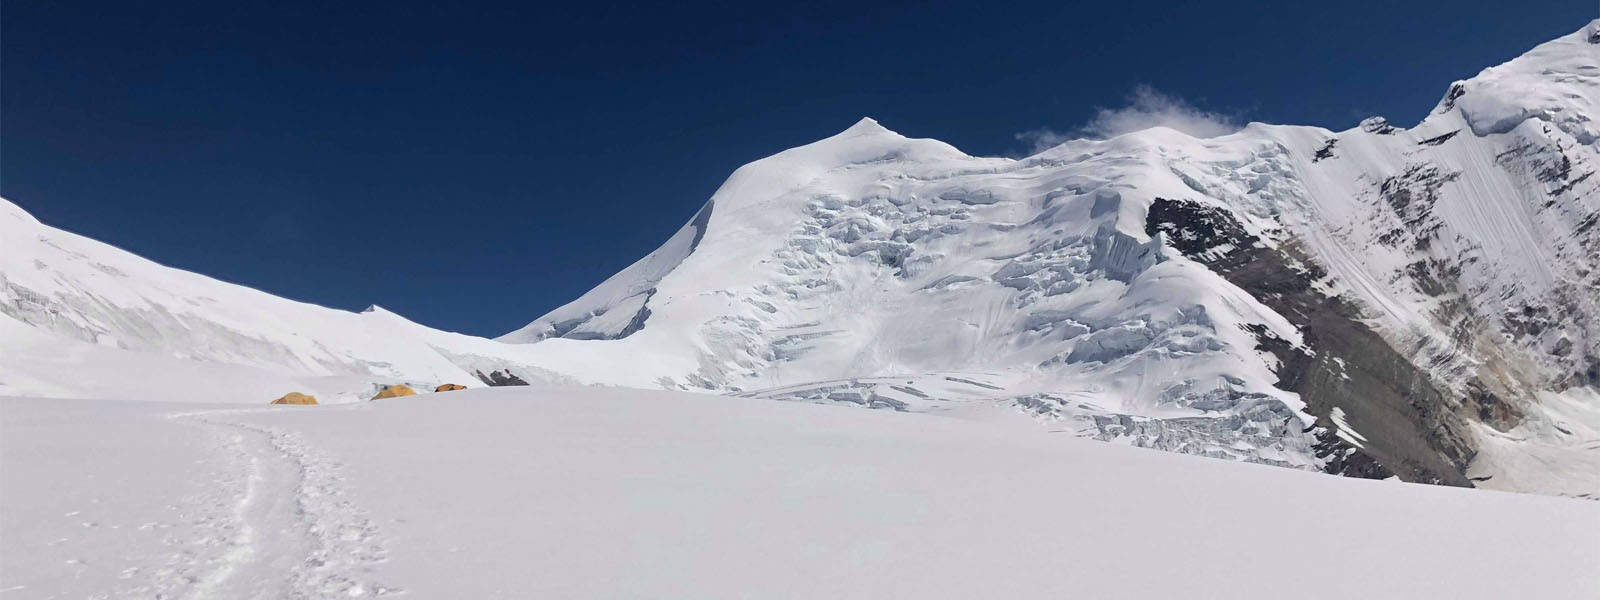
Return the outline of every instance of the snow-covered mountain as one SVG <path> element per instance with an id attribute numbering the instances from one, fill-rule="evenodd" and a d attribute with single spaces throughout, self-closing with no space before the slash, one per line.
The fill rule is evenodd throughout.
<path id="1" fill-rule="evenodd" d="M 973 157 L 939 141 L 905 138 L 868 119 L 832 137 L 752 163 L 735 172 L 696 217 L 660 249 L 577 300 L 500 339 L 534 345 L 537 363 L 588 382 L 707 390 L 928 411 L 979 398 L 1022 408 L 1083 435 L 1184 452 L 1411 480 L 1588 494 L 1599 488 L 1600 459 L 1583 447 L 1600 439 L 1600 208 L 1599 179 L 1600 25 L 1592 24 L 1451 87 L 1427 118 L 1408 130 L 1374 117 L 1347 131 L 1254 124 L 1235 134 L 1204 140 L 1159 127 L 1103 141 L 1077 140 L 1021 160 Z"/>
<path id="2" fill-rule="evenodd" d="M 904 138 L 868 118 L 834 136 L 743 166 L 663 247 L 571 303 L 496 341 L 433 330 L 379 309 L 357 314 L 295 302 L 152 263 L 117 249 L 43 225 L 9 202 L 0 201 L 0 395 L 175 398 L 260 402 L 297 387 L 337 399 L 356 399 L 389 382 L 478 384 L 496 370 L 526 380 L 690 390 L 970 416 L 1026 411 L 1052 430 L 1157 449 L 1355 475 L 1579 495 L 1600 491 L 1600 376 L 1600 149 L 1600 21 L 1451 87 L 1427 119 L 1406 130 L 1374 117 L 1347 131 L 1255 124 L 1231 135 L 1203 140 L 1160 127 L 1105 140 L 1076 140 L 1020 160 L 973 157 L 939 141 Z"/>
<path id="3" fill-rule="evenodd" d="M 0 394 L 106 398 L 151 398 L 210 401 L 267 401 L 293 389 L 314 392 L 325 401 L 371 397 L 374 386 L 392 383 L 485 385 L 479 379 L 506 368 L 526 379 L 560 381 L 563 377 L 544 371 L 523 358 L 525 348 L 427 328 L 377 307 L 357 314 L 293 301 L 151 262 L 100 242 L 46 226 L 14 204 L 0 198 Z M 211 363 L 229 365 L 227 369 L 210 368 Z"/>

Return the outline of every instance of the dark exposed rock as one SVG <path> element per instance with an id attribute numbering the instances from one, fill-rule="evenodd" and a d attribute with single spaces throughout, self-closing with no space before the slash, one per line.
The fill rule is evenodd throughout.
<path id="1" fill-rule="evenodd" d="M 1391 473 L 1409 481 L 1471 486 L 1463 473 L 1476 452 L 1466 433 L 1465 423 L 1435 383 L 1363 322 L 1357 309 L 1340 298 L 1325 296 L 1310 285 L 1326 273 L 1290 245 L 1267 249 L 1227 211 L 1195 202 L 1157 198 L 1148 214 L 1146 227 L 1148 234 L 1165 233 L 1172 247 L 1213 270 L 1289 320 L 1301 331 L 1305 346 L 1296 346 L 1271 334 L 1265 327 L 1254 328 L 1261 349 L 1278 358 L 1279 388 L 1299 394 L 1310 413 L 1318 417 L 1319 436 L 1329 471 L 1356 477 L 1387 477 Z M 1335 407 L 1342 409 L 1348 424 L 1367 438 L 1367 444 L 1358 449 L 1334 435 L 1331 414 Z M 1211 249 L 1228 244 L 1237 250 L 1219 254 Z"/>
<path id="2" fill-rule="evenodd" d="M 1411 164 L 1402 174 L 1386 178 L 1380 186 L 1379 193 L 1405 226 L 1405 231 L 1381 237 L 1380 241 L 1392 245 L 1405 238 L 1405 233 L 1409 232 L 1414 250 L 1426 250 L 1442 224 L 1432 217 L 1434 208 L 1440 199 L 1443 186 L 1458 179 L 1460 172 L 1442 170 L 1438 166 L 1428 163 Z"/>
<path id="3" fill-rule="evenodd" d="M 1189 201 L 1159 199 L 1150 207 L 1147 217 L 1146 231 L 1149 236 L 1159 232 L 1167 235 L 1167 245 L 1186 255 L 1198 254 L 1225 243 L 1232 243 L 1239 248 L 1254 247 L 1260 240 L 1246 231 L 1239 222 L 1220 209 Z"/>
<path id="4" fill-rule="evenodd" d="M 1500 395 L 1492 391 L 1480 380 L 1474 379 L 1468 383 L 1466 391 L 1467 398 L 1476 410 L 1479 420 L 1503 432 L 1512 429 L 1521 421 L 1523 414 L 1519 409 L 1503 400 Z"/>
<path id="5" fill-rule="evenodd" d="M 1325 460 L 1327 472 L 1354 477 L 1372 479 L 1387 479 L 1394 476 L 1393 472 L 1379 463 L 1371 456 L 1338 436 L 1335 430 L 1327 428 L 1315 428 L 1315 437 L 1317 442 L 1313 447 L 1317 457 Z"/>
<path id="6" fill-rule="evenodd" d="M 1590 178 L 1595 172 L 1590 171 L 1570 180 L 1550 192 L 1552 196 L 1563 194 L 1573 189 L 1574 187 Z"/>
<path id="7" fill-rule="evenodd" d="M 1507 331 L 1514 333 L 1522 337 L 1533 337 L 1543 333 L 1546 328 L 1556 323 L 1545 306 L 1523 306 L 1520 311 L 1510 312 L 1505 315 L 1502 321 Z"/>
<path id="8" fill-rule="evenodd" d="M 1585 233 L 1596 225 L 1597 222 L 1600 222 L 1600 211 L 1589 215 L 1582 220 L 1575 228 L 1575 233 Z"/>
<path id="9" fill-rule="evenodd" d="M 1463 82 L 1454 82 L 1449 88 L 1442 102 L 1442 110 L 1447 111 L 1455 108 L 1455 101 L 1465 94 L 1465 88 Z"/>
<path id="10" fill-rule="evenodd" d="M 1560 181 L 1565 181 L 1570 177 L 1572 165 L 1571 159 L 1564 153 L 1558 153 L 1558 159 L 1539 167 L 1536 173 L 1536 177 L 1539 181 L 1548 183 Z"/>
<path id="11" fill-rule="evenodd" d="M 991 390 L 1000 390 L 1005 389 L 1000 387 L 969 379 L 951 376 L 947 376 L 943 378 L 948 381 L 960 383 Z"/>
<path id="12" fill-rule="evenodd" d="M 1430 258 L 1413 262 L 1405 267 L 1405 274 L 1411 278 L 1419 290 L 1428 295 L 1436 297 L 1455 292 L 1454 282 L 1459 279 L 1461 272 L 1460 266 L 1444 260 Z"/>
<path id="13" fill-rule="evenodd" d="M 1531 173 L 1534 178 L 1540 182 L 1555 185 L 1548 194 L 1553 197 L 1569 191 L 1593 175 L 1593 171 L 1587 171 L 1573 178 L 1573 159 L 1559 142 L 1539 144 L 1528 141 L 1523 141 L 1496 155 L 1496 163 L 1506 168 L 1520 170 Z M 1555 203 L 1553 199 L 1546 204 L 1547 208 Z"/>
<path id="14" fill-rule="evenodd" d="M 474 374 L 483 382 L 488 385 L 493 387 L 516 386 L 526 386 L 530 384 L 507 369 L 503 370 L 492 371 L 486 375 L 481 371 L 474 371 Z"/>
<path id="15" fill-rule="evenodd" d="M 1322 160 L 1336 157 L 1333 152 L 1338 140 L 1337 138 L 1330 138 L 1325 142 L 1323 146 L 1316 150 L 1313 157 L 1312 162 L 1319 162 Z"/>
<path id="16" fill-rule="evenodd" d="M 1426 139 L 1419 142 L 1419 145 L 1430 146 L 1438 146 L 1449 140 L 1460 133 L 1460 130 L 1456 130 L 1435 137 Z"/>

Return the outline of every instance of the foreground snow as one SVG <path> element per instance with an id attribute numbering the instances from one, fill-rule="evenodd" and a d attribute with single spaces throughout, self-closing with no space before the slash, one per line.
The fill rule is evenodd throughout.
<path id="1" fill-rule="evenodd" d="M 1600 588 L 1600 503 L 1341 478 L 1094 443 L 1047 432 L 1019 415 L 984 421 L 683 393 L 587 388 L 501 388 L 336 406 L 270 407 L 0 398 L 0 599 L 105 597 L 320 598 L 401 593 L 416 598 L 635 597 L 844 597 L 1591 598 Z"/>

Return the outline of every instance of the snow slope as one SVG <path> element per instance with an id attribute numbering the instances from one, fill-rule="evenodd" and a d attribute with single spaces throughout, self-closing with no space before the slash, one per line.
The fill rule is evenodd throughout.
<path id="1" fill-rule="evenodd" d="M 358 314 L 293 301 L 151 262 L 100 242 L 46 226 L 9 201 L 0 198 L 0 393 L 99 398 L 173 398 L 265 402 L 296 388 L 321 395 L 324 401 L 366 399 L 377 385 L 400 382 L 431 386 L 446 382 L 482 387 L 474 372 L 511 369 L 526 379 L 563 380 L 529 363 L 522 349 L 479 338 L 429 329 L 375 306 Z M 238 367 L 221 371 L 199 363 L 219 363 Z"/>
<path id="2" fill-rule="evenodd" d="M 1052 435 L 1020 416 L 986 422 L 660 391 L 533 387 L 467 391 L 340 406 L 268 407 L 2 398 L 0 411 L 0 596 L 10 600 L 62 597 L 322 598 L 402 595 L 407 598 L 1060 597 L 1172 598 L 1592 598 L 1600 589 L 1600 505 L 1584 501 L 1339 478 L 1118 447 Z"/>
<path id="3" fill-rule="evenodd" d="M 1594 397 L 1600 377 L 1600 186 L 1594 115 L 1600 114 L 1600 25 L 1594 23 L 1451 87 L 1435 111 L 1409 130 L 1375 117 L 1348 131 L 1254 124 L 1233 135 L 1204 140 L 1159 127 L 1107 140 L 1076 140 L 1021 160 L 973 157 L 939 141 L 906 138 L 867 118 L 838 135 L 752 163 L 736 171 L 672 242 L 579 300 L 500 339 L 532 345 L 533 361 L 586 382 L 724 392 L 916 410 L 945 373 L 965 373 L 988 382 L 987 397 L 1074 427 L 1081 435 L 1182 452 L 1378 477 L 1589 495 L 1600 493 L 1600 455 L 1587 448 L 1600 438 Z M 1537 463 L 1556 464 L 1545 474 L 1520 472 Z"/>

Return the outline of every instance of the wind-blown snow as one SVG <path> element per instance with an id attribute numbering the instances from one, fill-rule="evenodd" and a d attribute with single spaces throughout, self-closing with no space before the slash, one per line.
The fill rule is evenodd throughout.
<path id="1" fill-rule="evenodd" d="M 1069 133 L 1061 133 L 1048 128 L 1043 128 L 1016 134 L 1016 138 L 1032 145 L 1034 154 L 1078 138 L 1106 139 L 1157 127 L 1170 128 L 1198 138 L 1217 137 L 1238 131 L 1241 127 L 1232 117 L 1198 108 L 1179 98 L 1161 92 L 1148 85 L 1139 85 L 1130 93 L 1124 106 L 1117 108 L 1099 108 L 1092 119 L 1076 130 Z"/>

